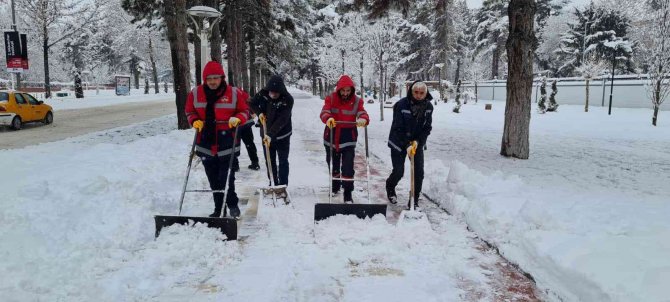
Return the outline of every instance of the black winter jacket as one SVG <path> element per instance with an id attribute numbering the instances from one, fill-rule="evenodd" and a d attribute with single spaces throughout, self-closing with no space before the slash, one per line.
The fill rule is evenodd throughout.
<path id="1" fill-rule="evenodd" d="M 294 102 L 293 98 L 288 92 L 281 77 L 277 75 L 273 75 L 268 81 L 266 87 L 259 91 L 254 97 L 249 100 L 249 106 L 257 115 L 264 114 L 266 118 L 267 135 L 274 141 L 281 140 L 289 138 L 292 133 L 292 122 L 291 124 L 292 109 Z M 275 100 L 269 96 L 269 91 L 280 92 L 279 98 Z M 264 134 L 261 127 L 261 135 L 265 135 Z"/>
<path id="2" fill-rule="evenodd" d="M 408 88 L 407 96 L 399 100 L 393 107 L 393 119 L 388 141 L 388 146 L 396 151 L 403 152 L 408 148 L 410 141 L 417 140 L 420 149 L 424 147 L 432 129 L 432 119 L 433 105 L 431 104 L 432 96 L 428 92 L 424 101 L 416 101 L 412 96 L 412 88 L 416 82 L 415 82 Z"/>

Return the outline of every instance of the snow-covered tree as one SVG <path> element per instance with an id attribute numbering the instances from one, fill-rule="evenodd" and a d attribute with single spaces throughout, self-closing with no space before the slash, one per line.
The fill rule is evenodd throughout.
<path id="1" fill-rule="evenodd" d="M 505 49 L 504 44 L 507 39 L 508 33 L 508 18 L 507 13 L 508 1 L 504 0 L 485 0 L 482 7 L 478 12 L 476 17 L 478 24 L 475 34 L 476 40 L 476 50 L 477 54 L 488 54 L 492 57 L 491 64 L 491 70 L 490 79 L 496 78 L 500 78 L 500 61 Z"/>
<path id="2" fill-rule="evenodd" d="M 646 88 L 652 102 L 653 108 L 652 125 L 656 127 L 657 123 L 659 109 L 670 93 L 670 83 L 667 82 L 670 75 L 670 0 L 655 0 L 654 5 L 656 6 L 656 10 L 652 20 L 652 38 L 649 47 L 650 56 L 647 64 L 649 64 L 649 79 L 646 85 Z"/>
<path id="3" fill-rule="evenodd" d="M 569 30 L 562 38 L 560 49 L 556 51 L 564 61 L 562 66 L 559 67 L 558 72 L 561 75 L 573 75 L 576 68 L 582 65 L 585 56 L 593 52 L 600 58 L 604 60 L 614 60 L 627 63 L 625 70 L 630 70 L 629 58 L 633 55 L 633 45 L 627 37 L 627 32 L 630 26 L 630 20 L 619 11 L 597 6 L 592 2 L 589 6 L 581 10 L 576 8 L 574 12 L 577 22 L 569 24 Z"/>
<path id="4" fill-rule="evenodd" d="M 103 3 L 98 0 L 84 2 L 76 0 L 17 0 L 17 8 L 24 19 L 24 23 L 33 25 L 37 31 L 37 35 L 41 41 L 42 45 L 44 68 L 45 95 L 47 98 L 51 97 L 49 54 L 52 47 L 79 33 L 85 28 L 102 17 L 97 8 Z"/>
<path id="5" fill-rule="evenodd" d="M 585 79 L 586 94 L 585 95 L 585 112 L 588 112 L 589 108 L 589 95 L 590 87 L 589 83 L 591 79 L 603 73 L 607 68 L 607 64 L 602 60 L 598 58 L 595 54 L 590 54 L 592 55 L 587 56 L 582 65 L 578 67 L 576 71 Z"/>
<path id="6" fill-rule="evenodd" d="M 455 113 L 460 113 L 461 103 L 460 99 L 461 97 L 461 81 L 459 80 L 457 84 L 456 90 L 456 94 L 455 99 L 456 104 L 452 111 Z"/>
<path id="7" fill-rule="evenodd" d="M 557 102 L 555 97 L 558 92 L 557 85 L 557 80 L 553 80 L 551 86 L 552 90 L 551 94 L 549 98 L 549 103 L 548 103 L 546 111 L 549 112 L 555 112 L 559 106 Z"/>
<path id="8" fill-rule="evenodd" d="M 544 75 L 541 80 L 540 93 L 540 99 L 538 103 L 538 112 L 542 114 L 546 113 L 547 109 L 546 103 L 547 99 L 546 88 L 547 79 Z"/>

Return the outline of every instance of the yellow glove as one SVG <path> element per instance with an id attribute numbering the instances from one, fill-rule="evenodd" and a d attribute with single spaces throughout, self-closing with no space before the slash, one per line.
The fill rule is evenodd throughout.
<path id="1" fill-rule="evenodd" d="M 261 113 L 259 116 L 259 121 L 262 123 L 260 124 L 264 124 L 266 123 L 266 119 L 265 114 Z"/>
<path id="2" fill-rule="evenodd" d="M 356 120 L 357 127 L 365 127 L 367 124 L 367 120 L 363 119 L 364 118 L 360 118 Z"/>
<path id="3" fill-rule="evenodd" d="M 192 125 L 198 132 L 201 132 L 204 126 L 204 125 L 203 121 L 199 120 L 195 120 Z"/>
<path id="4" fill-rule="evenodd" d="M 412 141 L 411 140 L 410 145 L 408 148 L 408 154 L 413 157 L 416 153 L 418 145 L 417 141 Z"/>
<path id="5" fill-rule="evenodd" d="M 228 124 L 230 128 L 233 128 L 238 126 L 240 122 L 240 119 L 235 117 L 231 117 Z"/>
<path id="6" fill-rule="evenodd" d="M 327 126 L 332 129 L 332 128 L 336 126 L 336 122 L 334 118 L 329 118 L 326 123 Z"/>
<path id="7" fill-rule="evenodd" d="M 263 139 L 263 143 L 267 146 L 269 147 L 270 145 L 271 139 L 272 138 L 267 135 L 264 135 Z"/>

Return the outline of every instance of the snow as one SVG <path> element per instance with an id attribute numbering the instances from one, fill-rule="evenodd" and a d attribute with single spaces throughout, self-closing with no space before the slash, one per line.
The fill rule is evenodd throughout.
<path id="1" fill-rule="evenodd" d="M 0 211 L 0 280 L 2 301 L 108 301 L 185 300 L 208 301 L 350 301 L 371 300 L 404 301 L 409 297 L 423 301 L 461 301 L 473 289 L 480 297 L 491 298 L 495 293 L 489 284 L 492 271 L 488 268 L 499 260 L 495 254 L 481 252 L 465 225 L 440 211 L 433 215 L 440 222 L 430 227 L 419 223 L 396 226 L 380 216 L 365 220 L 348 217 L 335 217 L 315 225 L 313 221 L 314 203 L 325 199 L 315 193 L 327 187 L 327 172 L 320 138 L 322 125 L 317 119 L 321 104 L 317 99 L 297 99 L 294 124 L 317 123 L 318 127 L 296 128 L 291 144 L 291 181 L 292 207 L 273 208 L 266 204 L 259 208 L 256 222 L 242 220 L 240 241 L 223 242 L 220 234 L 204 227 L 168 227 L 154 240 L 154 214 L 175 214 L 193 131 L 175 131 L 176 115 L 171 115 L 135 125 L 20 149 L 0 151 L 0 165 L 13 175 L 2 182 L 3 206 Z M 264 173 L 247 170 L 248 159 L 243 155 L 237 190 L 242 197 L 254 198 L 254 188 L 265 186 Z M 212 210 L 211 197 L 187 193 L 183 215 L 206 215 Z M 201 164 L 195 163 L 188 188 L 207 188 L 207 181 Z M 365 192 L 355 192 L 358 199 Z M 243 205 L 243 212 L 251 210 Z"/>
<path id="2" fill-rule="evenodd" d="M 114 90 L 110 90 L 100 89 L 97 95 L 95 89 L 84 90 L 84 98 L 77 99 L 74 95 L 74 91 L 65 91 L 70 93 L 67 97 L 55 97 L 55 95 L 50 99 L 45 100 L 45 103 L 53 107 L 54 111 L 63 110 L 89 108 L 139 102 L 163 102 L 167 100 L 174 100 L 175 96 L 174 92 L 164 93 L 161 86 L 160 94 L 153 94 L 153 85 L 149 94 L 145 95 L 143 89 L 131 89 L 130 95 L 117 96 Z M 32 94 L 41 100 L 40 95 Z"/>
<path id="3" fill-rule="evenodd" d="M 670 276 L 670 206 L 667 202 L 670 176 L 670 125 L 661 113 L 658 128 L 650 125 L 651 110 L 616 108 L 616 115 L 608 116 L 604 108 L 593 108 L 586 114 L 581 106 L 561 105 L 558 113 L 533 114 L 531 125 L 531 159 L 522 161 L 498 156 L 505 102 L 485 101 L 463 105 L 460 115 L 451 113 L 452 103 L 435 105 L 433 133 L 428 142 L 424 191 L 455 216 L 429 214 L 432 223 L 397 226 L 380 217 L 364 220 L 338 216 L 314 225 L 312 204 L 324 198 L 318 193 L 328 186 L 321 138 L 322 124 L 318 119 L 322 101 L 291 89 L 296 98 L 290 156 L 292 207 L 259 207 L 255 230 L 242 225 L 240 241 L 223 242 L 220 234 L 204 227 L 168 227 L 155 241 L 153 215 L 175 213 L 193 132 L 174 130 L 177 116 L 173 115 L 118 129 L 20 149 L 0 151 L 0 166 L 13 175 L 0 182 L 3 204 L 0 210 L 0 294 L 4 301 L 118 301 L 122 300 L 275 301 L 465 301 L 471 284 L 480 295 L 473 300 L 495 300 L 488 267 L 496 256 L 478 251 L 466 226 L 497 247 L 503 255 L 532 275 L 548 300 L 579 301 L 668 301 L 664 291 Z M 371 116 L 370 145 L 374 170 L 381 170 L 381 182 L 391 168 L 386 142 L 392 109 L 385 109 L 386 122 L 379 122 L 378 104 L 365 104 Z M 248 158 L 242 154 L 238 186 L 240 196 L 253 198 L 253 188 L 266 184 L 262 172 L 247 171 Z M 204 215 L 211 211 L 211 197 L 187 194 L 183 215 Z M 194 165 L 188 188 L 208 187 L 201 164 Z M 493 103 L 492 111 L 483 110 L 484 103 Z M 373 202 L 383 202 L 383 197 L 373 196 Z"/>
<path id="4" fill-rule="evenodd" d="M 654 127 L 650 125 L 651 110 L 615 108 L 615 115 L 607 116 L 607 108 L 593 108 L 585 114 L 582 106 L 562 105 L 557 113 L 538 115 L 534 109 L 531 121 L 531 158 L 524 161 L 504 158 L 498 155 L 504 114 L 504 102 L 481 101 L 463 105 L 460 114 L 451 114 L 451 105 L 440 103 L 435 107 L 433 133 L 429 140 L 426 156 L 427 194 L 440 197 L 441 206 L 466 221 L 471 229 L 484 239 L 498 247 L 503 255 L 532 275 L 541 289 L 548 291 L 550 300 L 576 301 L 667 301 L 666 286 L 670 276 L 670 220 L 669 188 L 665 186 L 670 180 L 670 123 Z M 482 109 L 487 102 L 493 105 L 492 112 Z M 378 146 L 375 151 L 384 152 Z M 380 137 L 383 131 L 373 136 Z"/>

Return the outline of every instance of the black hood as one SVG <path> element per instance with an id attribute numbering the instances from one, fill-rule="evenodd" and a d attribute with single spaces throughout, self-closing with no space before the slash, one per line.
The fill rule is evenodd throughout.
<path id="1" fill-rule="evenodd" d="M 416 101 L 413 96 L 412 93 L 413 86 L 417 83 L 422 81 L 416 80 L 418 81 L 414 81 L 408 88 L 407 93 L 407 98 L 411 100 L 412 101 Z M 424 100 L 426 101 L 430 101 L 434 99 L 428 90 L 428 86 L 427 88 L 427 92 L 426 96 Z"/>
<path id="2" fill-rule="evenodd" d="M 266 85 L 265 90 L 270 91 L 278 92 L 283 95 L 287 95 L 287 90 L 283 81 L 282 77 L 278 75 L 275 75 L 271 76 Z"/>

